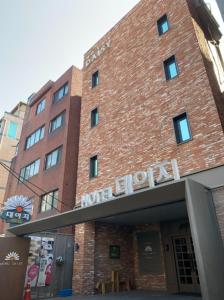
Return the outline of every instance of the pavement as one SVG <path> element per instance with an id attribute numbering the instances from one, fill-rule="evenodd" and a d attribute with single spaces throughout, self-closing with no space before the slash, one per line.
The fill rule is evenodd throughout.
<path id="1" fill-rule="evenodd" d="M 50 298 L 52 300 L 122 300 L 130 300 L 128 299 L 137 300 L 202 300 L 202 298 L 196 295 L 169 295 L 162 293 L 155 293 L 143 291 L 134 291 L 130 292 L 124 292 L 118 293 L 108 294 L 104 296 L 100 295 L 86 296 L 77 296 L 62 298 L 64 297 Z"/>

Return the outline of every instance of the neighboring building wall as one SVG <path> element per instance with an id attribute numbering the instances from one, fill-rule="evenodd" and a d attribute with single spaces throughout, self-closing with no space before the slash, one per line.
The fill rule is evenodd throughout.
<path id="1" fill-rule="evenodd" d="M 202 12 L 200 5 L 197 9 L 192 3 L 192 0 L 188 0 L 190 9 L 192 16 L 192 20 L 204 63 L 209 81 L 220 117 L 220 121 L 224 130 L 224 58 L 220 47 L 221 36 L 221 32 L 219 32 L 218 25 L 211 15 L 211 19 L 207 20 L 207 23 L 204 18 L 204 14 L 210 14 L 209 9 L 206 9 L 206 4 L 203 5 L 204 9 Z"/>
<path id="2" fill-rule="evenodd" d="M 82 195 L 110 186 L 114 187 L 114 178 L 141 170 L 146 170 L 150 164 L 173 158 L 177 159 L 181 176 L 208 169 L 224 164 L 223 148 L 224 140 L 223 130 L 220 118 L 223 112 L 216 98 L 208 76 L 207 69 L 189 9 L 187 1 L 176 1 L 174 7 L 173 0 L 159 1 L 141 0 L 136 7 L 86 53 L 85 62 L 90 55 L 98 53 L 91 63 L 83 68 L 83 90 L 81 114 L 78 174 L 76 206 L 80 201 Z M 93 267 L 93 257 L 95 252 L 85 252 L 80 246 L 80 250 L 74 259 L 74 288 L 84 293 L 94 291 L 94 275 L 96 271 Z M 192 136 L 192 140 L 177 146 L 173 124 L 173 118 L 184 112 L 188 114 Z M 163 62 L 174 54 L 178 64 L 179 74 L 176 78 L 166 81 L 164 73 Z M 90 243 L 93 250 L 93 232 L 89 237 L 84 225 L 78 225 L 76 233 L 76 239 L 82 241 L 83 245 Z M 161 36 L 158 35 L 157 20 L 166 13 L 170 24 L 170 30 Z M 89 158 L 98 155 L 99 173 L 97 177 L 90 180 L 89 175 Z M 95 128 L 90 128 L 90 115 L 92 110 L 97 107 L 99 112 L 99 123 Z M 165 274 L 161 275 L 154 283 L 158 288 L 165 289 Z M 92 89 L 92 74 L 99 71 L 99 85 Z M 141 288 L 148 279 L 140 278 L 136 281 Z M 98 58 L 99 50 L 106 43 L 110 44 Z M 86 282 L 90 273 L 92 278 L 88 282 L 88 288 L 82 289 Z M 97 256 L 95 266 L 99 264 Z M 83 262 L 85 267 L 80 267 Z"/>
<path id="3" fill-rule="evenodd" d="M 0 121 L 0 161 L 10 167 L 12 160 L 16 153 L 16 149 L 19 142 L 20 137 L 25 113 L 27 105 L 21 102 L 10 112 L 6 112 L 3 117 Z M 0 165 L 0 210 L 3 205 L 9 172 Z M 0 228 L 0 233 L 2 232 Z M 2 223 L 1 219 L 0 223 Z"/>
<path id="4" fill-rule="evenodd" d="M 65 211 L 74 208 L 74 201 L 76 190 L 76 181 L 77 163 L 79 136 L 79 127 L 82 84 L 82 76 L 81 71 L 74 67 L 72 67 L 55 82 L 49 81 L 41 90 L 32 97 L 29 106 L 29 111 L 26 117 L 22 131 L 17 157 L 13 163 L 14 169 L 18 175 L 22 168 L 27 165 L 40 158 L 40 165 L 38 174 L 30 178 L 28 184 L 35 192 L 30 191 L 24 184 L 19 183 L 17 179 L 11 176 L 8 185 L 6 199 L 13 195 L 19 194 L 32 198 L 34 209 L 32 219 L 44 217 L 57 213 L 56 209 L 52 209 L 45 212 L 40 211 L 41 196 L 47 193 L 58 189 L 59 190 L 57 207 L 58 211 Z M 46 155 L 55 149 L 62 145 L 62 155 L 57 165 L 47 170 L 45 168 Z M 45 129 L 44 138 L 30 148 L 25 150 L 26 138 L 43 125 L 45 125 Z M 50 121 L 52 120 L 64 111 L 64 125 L 51 133 L 49 131 Z M 53 104 L 53 96 L 55 92 L 63 86 L 67 81 L 69 88 L 67 94 L 58 102 Z M 44 110 L 40 113 L 36 115 L 37 106 L 44 98 L 47 102 Z"/>

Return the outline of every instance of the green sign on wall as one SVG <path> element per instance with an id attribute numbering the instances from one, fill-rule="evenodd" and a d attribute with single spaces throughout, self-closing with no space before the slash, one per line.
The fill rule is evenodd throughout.
<path id="1" fill-rule="evenodd" d="M 110 245 L 109 250 L 109 257 L 112 259 L 120 259 L 120 246 L 116 245 Z"/>

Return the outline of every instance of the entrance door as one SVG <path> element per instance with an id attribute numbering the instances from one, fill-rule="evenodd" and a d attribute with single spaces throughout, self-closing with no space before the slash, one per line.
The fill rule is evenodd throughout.
<path id="1" fill-rule="evenodd" d="M 193 243 L 192 239 L 190 235 L 183 235 L 181 236 L 173 237 L 173 242 L 175 258 L 176 264 L 177 274 L 180 291 L 180 292 L 195 293 L 200 293 L 200 286 L 198 273 L 195 256 L 194 250 Z"/>

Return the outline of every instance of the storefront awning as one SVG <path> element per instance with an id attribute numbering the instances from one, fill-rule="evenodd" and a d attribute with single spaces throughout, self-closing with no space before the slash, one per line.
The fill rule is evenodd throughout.
<path id="1" fill-rule="evenodd" d="M 137 191 L 131 195 L 121 196 L 110 201 L 85 208 L 80 208 L 56 215 L 13 227 L 7 230 L 11 233 L 20 236 L 40 232 L 47 231 L 68 226 L 92 221 L 119 222 L 119 216 L 123 216 L 122 219 L 126 218 L 126 222 L 132 221 L 140 219 L 143 223 L 143 215 L 145 222 L 147 216 L 147 222 L 155 222 L 156 217 L 158 222 L 165 214 L 168 218 L 172 211 L 173 216 L 176 208 L 176 214 L 182 217 L 187 214 L 184 202 L 185 196 L 185 179 L 182 180 L 165 183 L 150 189 L 145 189 Z M 170 214 L 167 213 L 168 210 L 161 208 L 165 206 L 170 207 Z M 150 221 L 150 216 L 154 219 Z M 117 216 L 117 220 L 113 219 Z"/>

